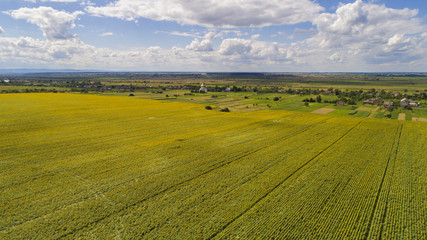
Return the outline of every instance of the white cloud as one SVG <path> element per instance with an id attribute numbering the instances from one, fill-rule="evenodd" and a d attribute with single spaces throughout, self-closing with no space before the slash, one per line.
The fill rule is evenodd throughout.
<path id="1" fill-rule="evenodd" d="M 198 25 L 209 27 L 258 27 L 274 25 L 290 24 L 311 21 L 317 13 L 323 10 L 321 6 L 309 0 L 272 0 L 268 1 L 250 0 L 229 0 L 225 1 L 219 0 L 208 0 L 204 1 L 194 0 L 119 0 L 102 7 L 96 7 L 90 6 L 85 9 L 90 13 L 97 16 L 103 16 L 114 17 L 126 20 L 133 21 L 139 18 L 146 18 L 158 21 L 164 20 L 177 22 L 181 24 Z"/>
<path id="2" fill-rule="evenodd" d="M 283 46 L 274 42 L 268 42 L 251 39 L 232 38 L 223 40 L 218 47 L 213 46 L 211 51 L 202 51 L 188 48 L 181 48 L 163 49 L 159 47 L 155 47 L 132 49 L 125 51 L 100 48 L 86 44 L 77 39 L 51 41 L 34 39 L 29 37 L 14 38 L 0 37 L 0 65 L 12 67 L 50 68 L 104 69 L 121 71 L 125 70 L 140 71 L 180 71 L 184 70 L 191 71 L 381 71 L 405 70 L 422 71 L 426 66 L 426 57 L 413 63 L 407 55 L 395 55 L 398 62 L 382 61 L 384 57 L 386 60 L 389 56 L 376 55 L 374 64 L 358 55 L 341 49 L 334 51 L 313 49 L 301 44 L 293 44 L 289 46 Z M 405 49 L 405 44 L 409 43 L 405 37 L 396 36 L 391 38 L 388 46 L 392 48 Z M 423 34 L 417 39 L 418 44 L 427 44 L 427 34 Z M 395 50 L 390 49 L 391 53 L 398 54 Z"/>
<path id="3" fill-rule="evenodd" d="M 0 26 L 0 34 L 4 33 L 4 29 Z"/>
<path id="4" fill-rule="evenodd" d="M 64 11 L 59 11 L 54 9 L 50 7 L 40 7 L 38 8 L 22 8 L 6 12 L 8 14 L 12 17 L 16 19 L 22 19 L 26 20 L 31 23 L 37 25 L 42 31 L 44 36 L 49 40 L 61 40 L 66 39 L 75 38 L 76 36 L 68 34 L 68 30 L 75 27 L 74 21 L 79 15 L 84 13 L 79 11 L 73 13 L 69 13 Z"/>
<path id="5" fill-rule="evenodd" d="M 250 39 L 231 38 L 223 40 L 217 52 L 217 53 L 223 57 L 222 61 L 223 60 L 234 61 L 239 62 L 243 61 L 247 64 L 252 64 L 258 68 L 261 66 L 265 67 L 269 65 L 277 67 L 277 64 L 288 63 L 294 61 L 288 57 L 288 49 L 279 46 L 279 44 L 275 42 L 258 41 L 256 35 Z"/>
<path id="6" fill-rule="evenodd" d="M 344 58 L 344 54 L 340 52 L 336 52 L 334 53 L 330 56 L 327 58 L 331 61 L 338 62 L 343 62 Z"/>
<path id="7" fill-rule="evenodd" d="M 81 5 L 86 6 L 95 6 L 96 4 L 89 0 L 82 0 Z"/>
<path id="8" fill-rule="evenodd" d="M 251 44 L 251 40 L 235 38 L 230 38 L 232 39 L 224 39 L 222 43 L 219 50 L 219 53 L 223 55 L 245 55 L 249 54 L 252 48 Z"/>
<path id="9" fill-rule="evenodd" d="M 77 2 L 81 0 L 79 0 L 40 0 L 43 2 Z"/>
<path id="10" fill-rule="evenodd" d="M 376 64 L 376 66 L 386 63 L 411 62 L 419 59 L 426 53 L 427 47 L 421 36 L 426 30 L 420 19 L 416 17 L 418 10 L 405 9 L 392 9 L 385 6 L 371 3 L 366 3 L 361 0 L 357 0 L 353 3 L 340 5 L 335 13 L 322 13 L 312 22 L 317 28 L 317 34 L 308 40 L 295 44 L 301 47 L 315 50 L 317 52 L 327 56 L 327 60 L 342 62 L 358 61 L 358 64 Z"/>
<path id="11" fill-rule="evenodd" d="M 369 3 L 365 3 L 360 0 L 356 0 L 356 2 L 340 6 L 335 13 L 324 13 L 318 16 L 313 22 L 317 27 L 319 33 L 318 38 L 322 40 L 320 43 L 322 47 L 341 47 L 350 44 L 369 41 L 373 42 L 378 41 L 384 42 L 386 38 L 392 36 L 397 33 L 408 34 L 416 33 L 424 30 L 419 19 L 415 18 L 418 12 L 417 10 L 403 9 L 401 10 L 388 8 L 383 5 L 378 5 Z"/>
<path id="12" fill-rule="evenodd" d="M 189 50 L 200 51 L 213 51 L 213 45 L 212 47 L 213 41 L 216 35 L 214 32 L 210 32 L 205 35 L 203 40 L 195 39 L 191 42 L 192 43 L 185 48 Z"/>
<path id="13" fill-rule="evenodd" d="M 115 34 L 111 32 L 106 32 L 99 35 L 102 37 L 108 36 L 112 36 Z"/>
<path id="14" fill-rule="evenodd" d="M 160 33 L 164 33 L 170 35 L 176 36 L 189 37 L 201 37 L 196 33 L 183 32 L 175 31 L 170 32 L 166 31 L 157 31 L 155 32 L 156 34 Z"/>
<path id="15" fill-rule="evenodd" d="M 123 51 L 100 48 L 83 43 L 75 36 L 71 35 L 67 32 L 75 26 L 74 22 L 81 12 L 69 13 L 44 7 L 33 9 L 19 9 L 7 13 L 17 19 L 24 19 L 40 27 L 48 40 L 40 40 L 29 38 L 14 38 L 0 37 L 0 65 L 10 65 L 46 68 L 46 67 L 121 70 L 180 71 L 184 70 L 211 71 L 397 71 L 425 71 L 427 64 L 427 34 L 425 26 L 417 16 L 417 11 L 408 9 L 390 9 L 385 6 L 357 0 L 353 3 L 340 5 L 334 13 L 323 13 L 314 18 L 312 23 L 315 28 L 303 29 L 294 28 L 293 35 L 302 34 L 309 39 L 292 43 L 262 42 L 263 36 L 258 35 L 259 31 L 249 29 L 209 29 L 185 32 L 174 31 L 161 33 L 188 37 L 192 37 L 187 46 L 168 49 L 157 47 L 140 48 Z M 200 18 L 203 14 L 188 12 L 188 16 L 180 22 L 196 21 L 199 25 L 209 25 Z M 180 16 L 181 12 L 171 6 L 167 14 L 160 12 L 158 16 Z M 151 8 L 159 10 L 166 0 L 161 0 Z M 217 20 L 223 23 L 215 26 L 223 26 L 225 22 L 221 14 Z M 280 32 L 277 34 L 290 38 L 289 33 Z M 105 32 L 100 36 L 111 36 L 112 32 Z M 211 25 L 215 25 L 216 21 L 210 21 Z M 264 24 L 273 22 L 264 20 Z M 135 8 L 129 13 L 136 13 Z M 235 24 L 234 20 L 226 22 Z M 135 15 L 135 19 L 142 16 Z"/>
<path id="16" fill-rule="evenodd" d="M 51 41 L 34 39 L 29 37 L 14 38 L 0 37 L 0 65 L 6 64 L 10 66 L 14 64 L 21 67 L 42 68 L 71 68 L 94 69 L 123 70 L 179 71 L 185 70 L 212 71 L 244 71 L 250 65 L 252 71 L 265 71 L 271 68 L 279 66 L 286 61 L 291 61 L 284 57 L 285 49 L 279 49 L 276 43 L 261 42 L 256 40 L 234 39 L 225 39 L 219 48 L 206 51 L 184 48 L 163 49 L 159 47 L 140 48 L 124 51 L 99 48 L 86 44 L 77 39 Z M 213 33 L 208 33 L 205 39 L 212 39 Z"/>

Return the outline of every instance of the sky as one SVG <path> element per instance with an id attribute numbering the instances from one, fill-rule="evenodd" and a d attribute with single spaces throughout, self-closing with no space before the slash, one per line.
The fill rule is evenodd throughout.
<path id="1" fill-rule="evenodd" d="M 260 0 L 0 0 L 0 69 L 78 69 L 114 71 L 262 72 L 427 72 L 427 0 L 415 0 Z"/>

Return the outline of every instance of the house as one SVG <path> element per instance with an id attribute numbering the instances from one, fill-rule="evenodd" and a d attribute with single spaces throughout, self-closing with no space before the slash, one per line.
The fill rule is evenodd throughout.
<path id="1" fill-rule="evenodd" d="M 407 106 L 411 103 L 410 102 L 407 98 L 403 98 L 400 102 L 400 106 L 403 107 Z"/>
<path id="2" fill-rule="evenodd" d="M 373 100 L 371 99 L 369 100 L 367 100 L 363 101 L 363 104 L 366 104 L 373 105 Z"/>
<path id="3" fill-rule="evenodd" d="M 339 106 L 344 106 L 345 104 L 346 103 L 342 100 L 340 100 L 336 102 L 336 105 Z"/>
<path id="4" fill-rule="evenodd" d="M 204 84 L 202 84 L 199 90 L 200 93 L 207 93 L 208 91 L 206 87 L 205 88 Z"/>
<path id="5" fill-rule="evenodd" d="M 376 99 L 372 99 L 366 100 L 362 103 L 364 104 L 375 105 L 380 105 L 383 101 L 384 100 L 380 97 Z"/>
<path id="6" fill-rule="evenodd" d="M 409 106 L 413 107 L 417 107 L 420 105 L 414 101 L 409 101 Z"/>
<path id="7" fill-rule="evenodd" d="M 378 97 L 378 98 L 373 100 L 373 105 L 380 105 L 383 101 L 384 100 L 380 97 Z"/>
<path id="8" fill-rule="evenodd" d="M 384 104 L 384 108 L 388 108 L 392 106 L 393 106 L 393 101 L 385 101 Z"/>

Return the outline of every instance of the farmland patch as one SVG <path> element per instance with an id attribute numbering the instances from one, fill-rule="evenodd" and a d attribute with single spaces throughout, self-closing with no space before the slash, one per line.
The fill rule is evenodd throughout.
<path id="1" fill-rule="evenodd" d="M 322 109 L 318 109 L 314 111 L 312 111 L 312 113 L 323 114 L 327 114 L 332 112 L 336 110 L 337 109 L 329 108 L 320 108 Z"/>

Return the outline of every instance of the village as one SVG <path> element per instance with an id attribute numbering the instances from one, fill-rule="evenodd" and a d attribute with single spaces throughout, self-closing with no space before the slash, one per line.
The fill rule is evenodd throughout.
<path id="1" fill-rule="evenodd" d="M 385 108 L 390 108 L 395 106 L 394 102 L 392 101 L 383 101 L 383 100 L 380 96 L 379 98 L 366 100 L 367 101 L 363 101 L 363 104 L 374 105 L 381 105 L 381 103 L 384 107 Z M 421 104 L 420 103 L 412 100 L 406 99 L 408 98 L 404 98 L 400 100 L 399 106 L 405 108 L 413 107 L 417 107 Z"/>
<path id="2" fill-rule="evenodd" d="M 397 75 L 386 76 L 372 75 L 376 77 L 389 78 L 394 81 L 385 83 L 367 79 L 364 75 L 351 75 L 352 79 L 348 79 L 349 75 L 344 75 L 340 78 L 327 74 L 307 76 L 303 75 L 259 74 L 255 76 L 244 74 L 149 74 L 125 73 L 105 74 L 42 75 L 13 75 L 0 77 L 0 93 L 69 93 L 122 96 L 168 101 L 190 102 L 201 104 L 203 108 L 221 111 L 243 112 L 265 110 L 282 110 L 308 112 L 345 116 L 379 118 L 415 120 L 424 121 L 427 117 L 427 85 L 423 85 L 425 81 L 418 81 L 418 76 L 395 82 L 392 78 Z M 322 84 L 316 83 L 320 77 L 328 77 Z M 335 85 L 338 82 L 346 85 Z"/>

